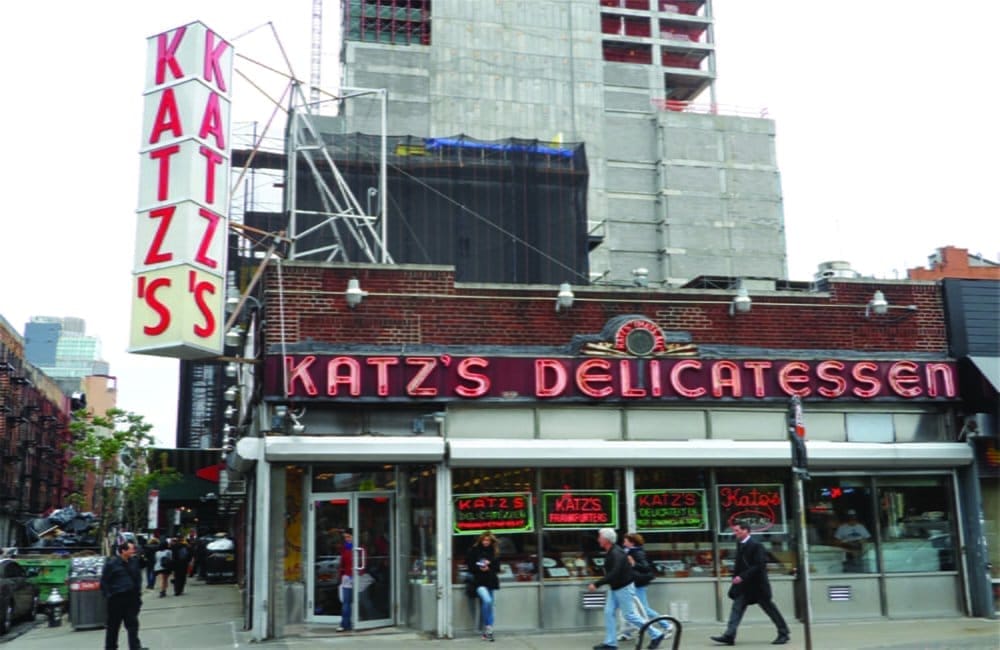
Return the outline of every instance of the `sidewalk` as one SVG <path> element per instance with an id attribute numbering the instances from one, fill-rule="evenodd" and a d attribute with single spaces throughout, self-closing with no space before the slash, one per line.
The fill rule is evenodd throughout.
<path id="1" fill-rule="evenodd" d="M 325 626 L 308 626 L 304 635 L 256 643 L 251 642 L 249 633 L 243 630 L 238 587 L 230 584 L 208 585 L 198 580 L 189 580 L 183 596 L 158 598 L 155 591 L 144 591 L 144 604 L 140 617 L 140 639 L 151 650 L 215 650 L 258 647 L 264 650 L 319 648 L 362 648 L 366 650 L 500 649 L 507 650 L 586 650 L 601 642 L 601 630 L 565 633 L 543 633 L 505 632 L 500 619 L 495 644 L 486 643 L 476 637 L 443 640 L 396 628 L 374 630 L 352 634 L 338 634 Z M 1000 620 L 956 619 L 877 620 L 858 622 L 821 623 L 812 625 L 812 649 L 817 650 L 995 650 L 1000 647 Z M 20 650 L 98 650 L 103 648 L 104 628 L 74 631 L 66 616 L 61 627 L 48 627 L 43 616 L 39 616 L 33 628 L 24 624 L 27 631 L 8 641 L 10 648 Z M 770 648 L 775 632 L 772 625 L 750 620 L 740 627 L 736 648 L 757 649 Z M 722 632 L 724 625 L 698 623 L 683 625 L 679 648 L 719 648 L 708 637 Z M 805 648 L 802 624 L 791 623 L 792 641 L 783 648 L 798 650 Z M 126 635 L 123 629 L 119 637 L 119 648 L 127 648 Z M 621 650 L 633 650 L 634 643 L 620 643 Z M 660 648 L 667 650 L 674 646 L 668 640 Z"/>

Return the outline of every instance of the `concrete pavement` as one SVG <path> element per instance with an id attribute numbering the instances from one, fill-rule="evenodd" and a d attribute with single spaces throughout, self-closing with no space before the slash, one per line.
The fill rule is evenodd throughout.
<path id="1" fill-rule="evenodd" d="M 504 633 L 501 615 L 494 644 L 487 643 L 474 636 L 448 640 L 432 639 L 414 632 L 392 628 L 349 634 L 338 634 L 324 626 L 305 626 L 301 635 L 252 644 L 248 633 L 242 629 L 242 618 L 238 588 L 234 584 L 207 585 L 197 580 L 189 580 L 184 596 L 158 598 L 155 591 L 146 591 L 140 621 L 140 636 L 144 645 L 153 650 L 215 650 L 257 647 L 270 649 L 341 648 L 363 648 L 369 650 L 449 649 L 454 650 L 501 648 L 508 650 L 586 650 L 601 642 L 601 630 L 566 633 Z M 1000 647 L 1000 620 L 966 619 L 875 620 L 859 622 L 821 623 L 812 625 L 812 649 L 817 650 L 995 650 Z M 35 623 L 21 623 L 13 633 L 1 639 L 17 650 L 97 650 L 103 647 L 104 629 L 74 630 L 65 616 L 61 627 L 49 627 L 40 615 Z M 770 624 L 747 621 L 740 627 L 736 647 L 750 649 L 770 648 L 776 633 Z M 708 637 L 720 633 L 724 625 L 699 623 L 683 625 L 679 648 L 719 648 Z M 801 650 L 805 647 L 802 625 L 791 624 L 792 640 L 785 648 Z M 123 629 L 119 641 L 120 648 L 128 648 Z M 621 650 L 631 650 L 636 645 L 622 642 Z M 660 647 L 666 649 L 673 647 L 669 640 Z"/>

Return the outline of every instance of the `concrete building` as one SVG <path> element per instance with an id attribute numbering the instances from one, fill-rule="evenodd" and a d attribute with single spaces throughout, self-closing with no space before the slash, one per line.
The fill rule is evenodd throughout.
<path id="1" fill-rule="evenodd" d="M 343 85 L 354 88 L 385 88 L 388 92 L 388 134 L 424 137 L 468 136 L 482 140 L 533 139 L 544 143 L 583 142 L 590 171 L 586 202 L 588 229 L 596 244 L 589 257 L 589 276 L 594 283 L 631 284 L 635 268 L 645 269 L 651 286 L 678 286 L 700 275 L 786 278 L 787 272 L 781 189 L 775 153 L 775 123 L 759 113 L 718 106 L 714 101 L 715 57 L 711 0 L 513 0 L 502 2 L 383 0 L 343 0 Z M 343 102 L 343 132 L 379 134 L 381 115 L 378 97 L 363 96 Z"/>

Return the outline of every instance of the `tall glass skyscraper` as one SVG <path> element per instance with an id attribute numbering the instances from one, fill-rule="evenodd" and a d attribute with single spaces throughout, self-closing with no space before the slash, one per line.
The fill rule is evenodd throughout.
<path id="1" fill-rule="evenodd" d="M 101 344 L 99 338 L 85 334 L 85 320 L 75 317 L 33 316 L 25 326 L 24 334 L 26 359 L 59 384 L 60 388 L 67 394 L 81 390 L 81 379 L 87 376 L 109 374 L 109 364 L 101 358 Z"/>

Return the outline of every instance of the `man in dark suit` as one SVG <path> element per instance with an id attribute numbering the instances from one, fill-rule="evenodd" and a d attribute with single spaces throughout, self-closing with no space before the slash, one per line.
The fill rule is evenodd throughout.
<path id="1" fill-rule="evenodd" d="M 736 632 L 748 605 L 757 603 L 777 627 L 778 636 L 772 644 L 786 644 L 789 640 L 789 629 L 780 612 L 772 601 L 772 593 L 767 574 L 767 554 L 763 546 L 751 537 L 749 524 L 743 521 L 738 521 L 731 527 L 738 543 L 733 571 L 732 583 L 728 595 L 733 601 L 730 617 L 724 634 L 710 637 L 713 641 L 727 645 L 734 645 Z"/>
<path id="2" fill-rule="evenodd" d="M 107 559 L 104 565 L 100 582 L 101 590 L 107 601 L 107 616 L 105 640 L 105 650 L 114 650 L 118 648 L 118 639 L 120 628 L 123 623 L 127 631 L 129 650 L 149 650 L 141 646 L 138 634 L 139 626 L 138 616 L 142 603 L 142 580 L 138 563 L 138 559 L 134 557 L 136 550 L 135 542 L 127 541 L 118 547 L 117 554 Z"/>

